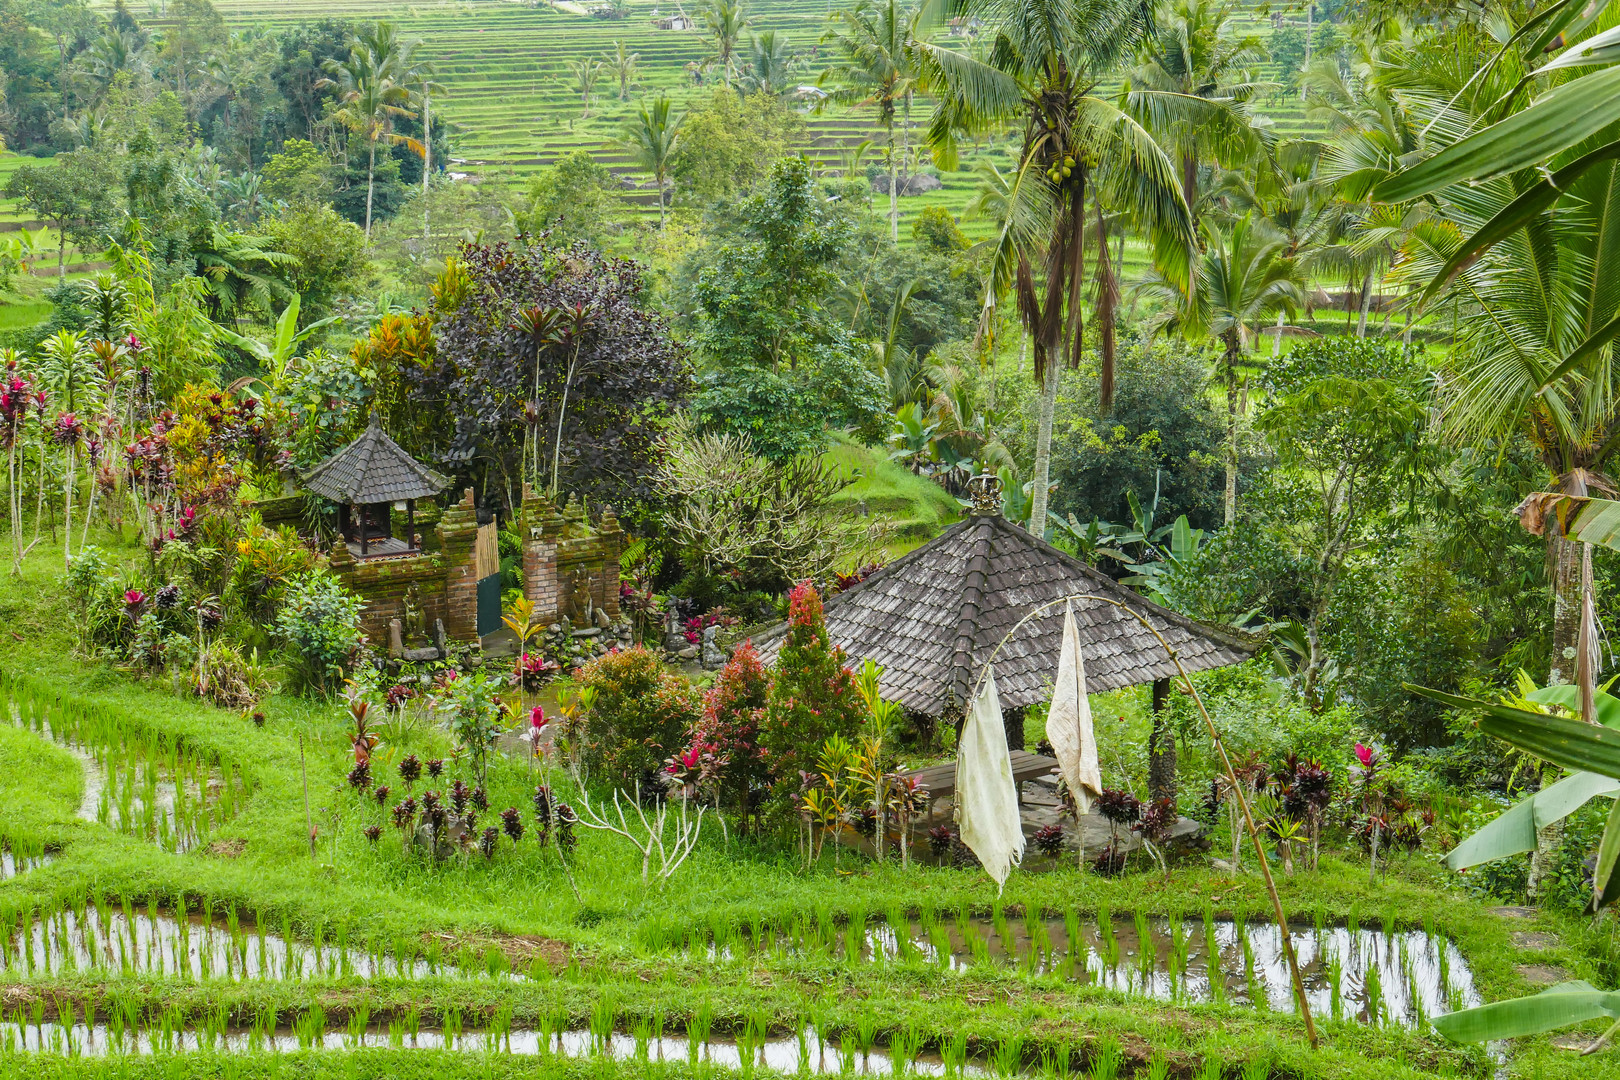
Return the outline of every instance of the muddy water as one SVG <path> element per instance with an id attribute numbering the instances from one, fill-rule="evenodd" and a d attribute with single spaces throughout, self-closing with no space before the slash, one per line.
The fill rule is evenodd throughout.
<path id="1" fill-rule="evenodd" d="M 1242 924 L 1229 919 L 1134 919 L 1114 916 L 1104 928 L 1094 920 L 1007 920 L 1000 931 L 989 919 L 941 920 L 928 929 L 912 921 L 902 941 L 886 923 L 868 927 L 858 941 L 861 961 L 882 963 L 913 959 L 962 972 L 981 961 L 1151 998 L 1192 1002 L 1225 1001 L 1288 1013 L 1296 1007 L 1279 929 L 1272 923 Z M 1417 930 L 1396 932 L 1296 925 L 1290 934 L 1313 1015 L 1419 1028 L 1436 1015 L 1482 1003 L 1465 959 L 1452 943 Z M 837 940 L 819 945 L 789 936 L 771 944 L 789 953 L 844 956 L 851 944 L 847 926 Z"/>
<path id="2" fill-rule="evenodd" d="M 71 910 L 11 927 L 10 936 L 0 936 L 0 973 L 16 976 L 50 975 L 65 971 L 94 969 L 193 979 L 255 980 L 302 979 L 315 977 L 416 978 L 435 973 L 480 975 L 486 973 L 412 955 L 402 958 L 394 954 L 392 943 L 381 943 L 374 949 L 287 941 L 283 936 L 243 924 L 234 937 L 223 921 L 205 922 L 199 915 L 180 920 L 169 914 L 87 905 L 83 917 Z"/>
<path id="3" fill-rule="evenodd" d="M 792 1036 L 750 1041 L 712 1040 L 695 1045 L 686 1036 L 614 1033 L 604 1039 L 583 1028 L 556 1033 L 529 1029 L 452 1035 L 440 1030 L 421 1030 L 412 1035 L 401 1023 L 351 1032 L 297 1033 L 285 1028 L 272 1031 L 232 1029 L 223 1033 L 115 1029 L 104 1023 L 63 1025 L 48 1022 L 39 1024 L 0 1022 L 0 1053 L 42 1052 L 83 1056 L 134 1055 L 207 1049 L 230 1052 L 291 1051 L 316 1047 L 331 1050 L 385 1047 L 496 1052 L 522 1056 L 607 1057 L 618 1060 L 700 1061 L 735 1070 L 747 1063 L 783 1073 L 888 1075 L 898 1072 L 931 1076 L 985 1077 L 990 1073 L 981 1063 L 960 1060 L 951 1068 L 938 1054 L 903 1054 L 899 1071 L 889 1050 L 874 1048 L 868 1052 L 822 1040 L 812 1026 Z"/>

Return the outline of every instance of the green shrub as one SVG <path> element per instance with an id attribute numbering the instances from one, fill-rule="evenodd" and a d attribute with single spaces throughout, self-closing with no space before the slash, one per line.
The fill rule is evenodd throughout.
<path id="1" fill-rule="evenodd" d="M 364 640 L 359 624 L 362 600 L 343 587 L 327 570 L 315 570 L 293 580 L 287 588 L 285 604 L 277 620 L 277 631 L 287 646 L 295 689 L 329 695 L 338 688 L 352 667 Z"/>
<path id="2" fill-rule="evenodd" d="M 655 653 L 639 645 L 611 652 L 584 665 L 577 674 L 580 689 L 594 691 L 595 698 L 574 735 L 579 758 L 594 779 L 626 789 L 662 767 L 665 760 L 681 748 L 687 728 L 700 717 L 700 695 L 685 677 L 666 669 Z"/>
<path id="3" fill-rule="evenodd" d="M 835 735 L 851 739 L 859 733 L 868 715 L 841 648 L 830 646 L 819 595 L 808 582 L 793 589 L 789 602 L 789 630 L 780 650 L 759 739 L 775 774 L 777 797 L 790 796 L 799 790 L 799 771 L 810 769 L 827 740 Z"/>

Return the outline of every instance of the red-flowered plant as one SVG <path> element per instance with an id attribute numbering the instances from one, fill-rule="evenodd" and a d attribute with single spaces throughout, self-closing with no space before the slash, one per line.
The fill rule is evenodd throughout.
<path id="1" fill-rule="evenodd" d="M 860 732 L 868 713 L 842 649 L 831 645 L 826 629 L 821 600 L 813 585 L 807 582 L 792 589 L 789 600 L 789 628 L 781 646 L 761 725 L 760 745 L 766 752 L 776 778 L 777 795 L 790 798 L 797 793 L 799 772 L 811 768 L 820 749 L 834 735 L 853 740 Z"/>

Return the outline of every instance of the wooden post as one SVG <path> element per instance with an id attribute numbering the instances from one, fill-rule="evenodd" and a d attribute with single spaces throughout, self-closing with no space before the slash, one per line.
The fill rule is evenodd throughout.
<path id="1" fill-rule="evenodd" d="M 368 547 L 367 535 L 368 531 L 368 515 L 369 507 L 363 504 L 357 504 L 356 509 L 358 510 L 359 520 L 360 553 L 363 558 L 367 555 Z"/>
<path id="2" fill-rule="evenodd" d="M 1170 688 L 1170 679 L 1155 679 L 1152 685 L 1152 724 L 1149 749 L 1149 777 L 1148 782 L 1150 797 L 1155 801 L 1164 798 L 1177 799 L 1177 757 L 1174 731 L 1169 728 L 1167 711 Z"/>
<path id="3" fill-rule="evenodd" d="M 406 506 L 407 524 L 405 542 L 407 551 L 415 550 L 414 507 L 415 499 L 409 499 Z"/>

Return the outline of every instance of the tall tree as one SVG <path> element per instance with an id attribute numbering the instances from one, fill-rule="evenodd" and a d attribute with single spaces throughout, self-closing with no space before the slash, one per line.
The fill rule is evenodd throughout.
<path id="1" fill-rule="evenodd" d="M 760 93 L 781 98 L 792 89 L 792 76 L 798 65 L 799 57 L 793 50 L 786 35 L 772 29 L 751 36 L 737 84 L 739 92 L 747 94 Z"/>
<path id="2" fill-rule="evenodd" d="M 1613 344 L 1620 331 L 1620 247 L 1612 241 L 1620 210 L 1620 70 L 1615 64 L 1614 30 L 1592 31 L 1604 7 L 1565 5 L 1530 17 L 1504 40 L 1469 33 L 1401 48 L 1370 77 L 1416 122 L 1417 148 L 1407 156 L 1375 138 L 1345 139 L 1346 147 L 1368 159 L 1355 177 L 1369 181 L 1370 198 L 1391 208 L 1431 205 L 1441 213 L 1412 228 L 1400 270 L 1426 286 L 1422 299 L 1450 307 L 1456 340 L 1448 359 L 1446 421 L 1452 436 L 1469 444 L 1497 446 L 1519 437 L 1535 448 L 1555 489 L 1572 496 L 1614 489 L 1613 456 L 1620 451 L 1620 371 Z M 1592 577 L 1590 552 L 1555 529 L 1546 529 L 1553 595 L 1550 683 L 1576 682 L 1589 721 L 1596 664 L 1595 616 L 1589 613 Z M 1562 835 L 1557 824 L 1539 830 L 1528 885 L 1532 897 L 1539 896 Z M 1556 764 L 1543 769 L 1543 785 L 1559 777 Z"/>
<path id="3" fill-rule="evenodd" d="M 614 41 L 614 51 L 606 56 L 604 61 L 608 69 L 618 83 L 619 87 L 618 97 L 620 101 L 628 101 L 630 86 L 636 82 L 639 66 L 639 53 L 630 52 L 623 41 Z"/>
<path id="4" fill-rule="evenodd" d="M 1250 66 L 1269 59 L 1258 36 L 1234 34 L 1231 28 L 1231 7 L 1208 0 L 1174 0 L 1142 45 L 1141 60 L 1132 75 L 1125 97 L 1128 107 L 1146 123 L 1160 141 L 1176 155 L 1181 173 L 1183 195 L 1195 218 L 1199 212 L 1199 176 L 1201 167 L 1212 160 L 1230 166 L 1255 157 L 1263 144 L 1249 108 L 1252 97 L 1272 84 L 1257 82 Z"/>
<path id="5" fill-rule="evenodd" d="M 605 70 L 605 65 L 600 61 L 588 58 L 568 59 L 566 64 L 572 80 L 572 89 L 581 96 L 582 104 L 581 119 L 589 118 L 592 95 Z"/>
<path id="6" fill-rule="evenodd" d="M 1162 302 L 1160 323 L 1191 338 L 1212 337 L 1221 342 L 1222 350 L 1215 379 L 1225 392 L 1227 410 L 1226 469 L 1223 521 L 1229 525 L 1234 521 L 1239 453 L 1239 418 L 1251 343 L 1258 335 L 1262 320 L 1286 306 L 1303 306 L 1305 284 L 1295 264 L 1286 256 L 1287 240 L 1247 215 L 1223 229 L 1206 220 L 1202 227 L 1203 249 L 1195 261 L 1187 288 L 1156 270 L 1150 270 L 1142 289 Z"/>
<path id="7" fill-rule="evenodd" d="M 665 224 L 666 188 L 668 177 L 680 144 L 680 131 L 685 118 L 683 114 L 671 115 L 671 100 L 661 95 L 650 103 L 642 101 L 636 114 L 626 126 L 617 145 L 631 154 L 633 162 L 640 169 L 651 174 L 657 187 L 660 229 Z"/>
<path id="8" fill-rule="evenodd" d="M 701 11 L 705 27 L 712 40 L 712 50 L 705 62 L 721 69 L 727 86 L 732 85 L 735 77 L 735 59 L 737 50 L 751 22 L 745 12 L 742 0 L 711 0 Z"/>
<path id="9" fill-rule="evenodd" d="M 1007 190 L 1007 218 L 990 244 L 992 256 L 981 316 L 981 334 L 994 326 L 994 314 L 1007 290 L 1015 287 L 1019 314 L 1032 339 L 1033 365 L 1040 396 L 1034 468 L 1032 529 L 1044 533 L 1049 489 L 1052 420 L 1061 368 L 1078 366 L 1082 347 L 1087 195 L 1100 195 L 1108 206 L 1126 209 L 1160 239 L 1165 250 L 1192 248 L 1190 216 L 1170 157 L 1129 113 L 1095 92 L 1139 43 L 1147 27 L 1147 11 L 1132 0 L 1034 0 L 1018 5 L 972 0 L 966 12 L 997 22 L 984 57 L 917 41 L 924 85 L 938 100 L 929 131 L 936 161 L 944 168 L 956 167 L 958 137 L 988 134 L 1014 122 L 1023 128 L 1016 169 Z M 1099 397 L 1105 409 L 1111 399 L 1113 371 L 1104 356 Z"/>
<path id="10" fill-rule="evenodd" d="M 843 104 L 875 106 L 886 135 L 891 238 L 898 241 L 898 161 L 895 143 L 895 120 L 903 112 L 909 115 L 909 102 L 919 86 L 919 55 L 914 46 L 921 30 L 920 9 L 909 8 L 895 0 L 861 0 L 853 8 L 841 9 L 832 16 L 835 24 L 824 33 L 822 43 L 830 43 L 837 59 L 824 70 L 818 80 L 819 86 L 834 85 L 830 100 Z M 902 124 L 900 157 L 904 157 L 908 124 Z"/>
<path id="11" fill-rule="evenodd" d="M 411 64 L 416 43 L 401 41 L 391 23 L 381 22 L 369 33 L 353 40 L 347 60 L 329 60 L 323 65 L 328 77 L 321 84 L 336 88 L 341 105 L 333 116 L 362 138 L 368 153 L 366 206 L 364 232 L 369 247 L 375 185 L 377 143 L 406 144 L 419 153 L 425 152 L 417 141 L 392 131 L 396 119 L 410 116 L 411 89 L 404 77 Z"/>

